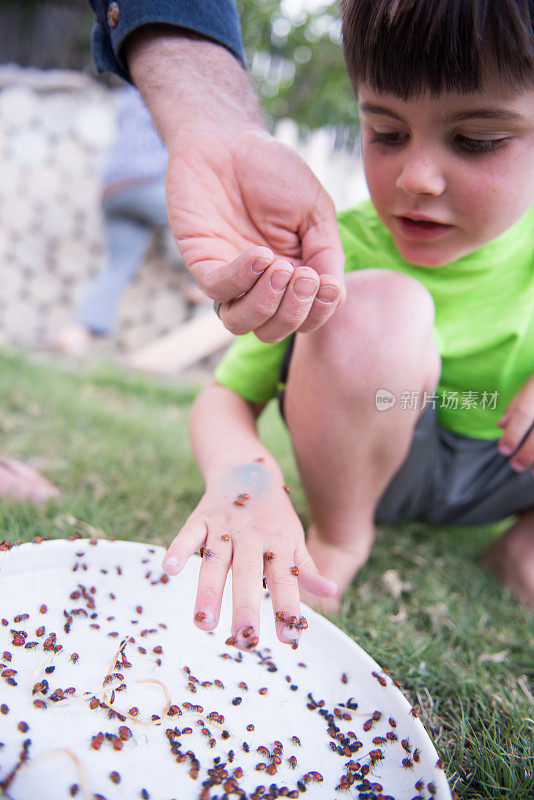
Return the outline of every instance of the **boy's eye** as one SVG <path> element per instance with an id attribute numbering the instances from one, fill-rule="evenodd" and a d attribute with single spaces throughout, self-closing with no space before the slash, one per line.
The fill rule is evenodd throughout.
<path id="1" fill-rule="evenodd" d="M 373 131 L 373 135 L 370 143 L 378 143 L 388 145 L 398 145 L 404 142 L 407 135 L 401 132 L 385 132 Z"/>
<path id="2" fill-rule="evenodd" d="M 470 154 L 481 155 L 493 152 L 497 150 L 504 145 L 508 138 L 505 137 L 493 139 L 479 139 L 468 137 L 457 133 L 456 142 L 458 148 Z"/>

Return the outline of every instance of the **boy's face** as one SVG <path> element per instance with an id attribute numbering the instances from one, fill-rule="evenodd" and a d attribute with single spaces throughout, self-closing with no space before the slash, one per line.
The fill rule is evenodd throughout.
<path id="1" fill-rule="evenodd" d="M 477 249 L 512 226 L 534 204 L 534 89 L 514 94 L 499 85 L 489 86 L 484 92 L 468 95 L 445 93 L 438 96 L 423 94 L 409 100 L 377 92 L 364 85 L 358 88 L 361 121 L 363 161 L 371 197 L 381 219 L 389 229 L 402 256 L 411 263 L 431 267 L 449 263 Z"/>

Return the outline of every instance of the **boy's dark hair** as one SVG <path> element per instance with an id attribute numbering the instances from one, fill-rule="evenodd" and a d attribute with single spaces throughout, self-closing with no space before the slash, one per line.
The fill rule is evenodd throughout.
<path id="1" fill-rule="evenodd" d="M 496 76 L 514 88 L 526 88 L 534 81 L 534 0 L 341 0 L 343 19 L 343 48 L 349 74 L 355 87 L 364 82 L 377 91 L 407 99 L 425 91 L 435 94 L 447 91 L 469 93 L 481 90 L 485 75 Z"/>

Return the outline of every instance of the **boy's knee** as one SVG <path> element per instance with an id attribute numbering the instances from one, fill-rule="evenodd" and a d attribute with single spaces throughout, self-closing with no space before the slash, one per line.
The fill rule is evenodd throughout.
<path id="1" fill-rule="evenodd" d="M 415 369 L 424 382 L 428 371 L 435 372 L 437 361 L 434 355 L 433 327 L 435 313 L 433 300 L 427 289 L 417 280 L 409 276 L 387 270 L 369 269 L 347 275 L 347 298 L 344 304 L 324 326 L 315 332 L 297 337 L 296 353 L 315 363 L 319 360 L 326 364 L 332 381 L 337 381 L 338 370 L 346 386 L 348 376 L 357 372 L 361 378 L 361 369 L 364 368 L 368 377 L 407 366 L 412 374 Z"/>
<path id="2" fill-rule="evenodd" d="M 398 335 L 412 334 L 418 336 L 430 334 L 433 327 L 435 312 L 432 296 L 423 284 L 408 275 L 387 270 L 369 269 L 347 275 L 347 291 L 346 314 L 344 319 L 339 318 L 339 323 L 348 329 L 354 327 L 375 340 L 387 338 L 395 341 Z"/>
<path id="3" fill-rule="evenodd" d="M 403 350 L 412 341 L 414 345 L 425 344 L 432 334 L 435 314 L 433 299 L 427 289 L 417 280 L 409 276 L 387 270 L 370 269 L 347 275 L 347 298 L 344 305 L 325 326 L 317 331 L 319 343 L 328 346 L 343 344 L 343 350 L 347 345 L 359 348 L 383 348 L 390 352 L 394 350 Z"/>

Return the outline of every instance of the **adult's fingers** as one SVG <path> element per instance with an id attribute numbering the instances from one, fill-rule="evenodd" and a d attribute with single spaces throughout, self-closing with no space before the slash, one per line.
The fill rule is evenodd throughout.
<path id="1" fill-rule="evenodd" d="M 284 259 L 276 258 L 250 290 L 240 298 L 220 307 L 219 315 L 225 325 L 232 333 L 239 335 L 257 329 L 275 314 L 284 297 L 285 291 L 295 271 L 291 263 Z M 311 269 L 312 274 L 317 275 Z"/>
<path id="2" fill-rule="evenodd" d="M 297 294 L 298 290 L 294 281 L 290 284 L 276 313 L 269 321 L 254 331 L 260 340 L 267 342 L 275 342 L 295 331 L 304 333 L 318 328 L 328 320 L 339 305 L 344 294 L 344 288 L 341 282 L 337 277 L 330 275 L 319 275 L 319 287 L 311 298 L 304 299 Z M 299 269 L 310 269 L 305 267 Z M 293 285 L 295 289 L 291 291 Z"/>
<path id="3" fill-rule="evenodd" d="M 275 256 L 269 248 L 262 246 L 255 246 L 240 254 L 233 261 L 213 260 L 198 261 L 189 266 L 190 271 L 197 282 L 210 298 L 218 302 L 225 303 L 229 302 L 248 292 L 274 260 Z"/>
<path id="4" fill-rule="evenodd" d="M 216 627 L 219 619 L 221 603 L 226 580 L 232 559 L 232 552 L 233 548 L 230 534 L 211 530 L 206 540 L 206 544 L 201 550 L 202 561 L 199 578 L 194 615 L 196 625 L 204 630 L 211 630 Z"/>
<path id="5" fill-rule="evenodd" d="M 254 329 L 256 336 L 264 342 L 277 342 L 299 329 L 308 316 L 312 307 L 320 285 L 319 275 L 313 269 L 304 266 L 296 268 L 279 305 L 274 314 L 263 324 Z"/>
<path id="6" fill-rule="evenodd" d="M 170 575 L 177 575 L 183 568 L 188 559 L 204 544 L 207 534 L 207 524 L 200 516 L 191 516 L 171 543 L 165 555 L 162 563 L 162 567 L 165 572 Z"/>

